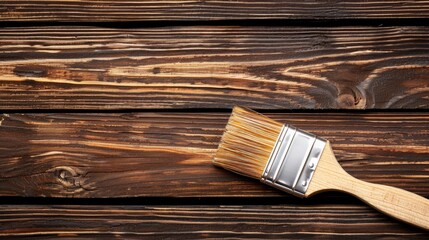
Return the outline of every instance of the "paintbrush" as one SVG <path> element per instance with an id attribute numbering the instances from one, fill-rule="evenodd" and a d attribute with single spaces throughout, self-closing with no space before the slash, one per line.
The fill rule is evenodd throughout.
<path id="1" fill-rule="evenodd" d="M 239 174 L 258 179 L 264 183 L 302 198 L 308 197 L 320 192 L 334 190 L 348 193 L 362 200 L 376 209 L 392 217 L 425 229 L 429 230 L 429 200 L 413 193 L 393 187 L 365 182 L 355 178 L 345 172 L 336 159 L 330 145 L 329 141 L 287 124 L 283 124 L 251 110 L 240 107 L 235 107 L 229 120 L 218 149 L 213 160 L 214 164 Z"/>

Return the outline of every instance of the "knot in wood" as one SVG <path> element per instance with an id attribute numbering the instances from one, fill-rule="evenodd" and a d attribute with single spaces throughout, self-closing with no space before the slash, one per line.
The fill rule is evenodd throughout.
<path id="1" fill-rule="evenodd" d="M 154 67 L 152 71 L 153 74 L 159 74 L 161 71 L 162 70 L 158 67 Z"/>
<path id="2" fill-rule="evenodd" d="M 62 185 L 66 188 L 73 188 L 71 189 L 83 187 L 82 186 L 81 181 L 82 181 L 84 176 L 84 172 L 78 168 L 74 167 L 64 166 L 54 167 L 54 174 L 55 176 Z"/>
<path id="3" fill-rule="evenodd" d="M 344 88 L 346 89 L 341 89 L 340 93 L 337 98 L 337 103 L 340 108 L 353 109 L 363 109 L 365 106 L 365 100 L 360 90 L 356 88 Z"/>

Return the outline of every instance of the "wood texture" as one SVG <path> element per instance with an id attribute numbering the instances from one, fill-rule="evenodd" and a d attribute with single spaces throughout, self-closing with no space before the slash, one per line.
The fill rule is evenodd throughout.
<path id="1" fill-rule="evenodd" d="M 347 0 L 343 1 L 320 1 L 312 0 L 308 1 L 274 0 L 265 1 L 255 0 L 247 1 L 239 0 L 235 1 L 223 0 L 206 0 L 186 1 L 182 0 L 156 1 L 122 1 L 100 0 L 76 0 L 62 1 L 56 0 L 44 1 L 28 0 L 24 2 L 16 0 L 17 1 L 2 1 L 0 8 L 0 20 L 7 21 L 58 21 L 79 22 L 128 21 L 180 20 L 189 21 L 214 20 L 225 20 L 238 19 L 242 20 L 255 19 L 391 19 L 414 18 L 429 18 L 429 3 L 424 0 L 388 1 L 384 0 L 362 1 Z"/>
<path id="2" fill-rule="evenodd" d="M 310 196 L 325 191 L 339 191 L 348 193 L 357 197 L 370 205 L 380 211 L 395 218 L 410 224 L 429 230 L 429 200 L 413 193 L 396 188 L 378 184 L 374 184 L 363 181 L 353 177 L 343 170 L 336 158 L 329 142 L 328 142 L 323 152 L 309 187 L 305 196 Z"/>
<path id="3" fill-rule="evenodd" d="M 27 114 L 3 114 L 0 119 L 0 196 L 86 197 L 127 197 L 144 196 L 201 197 L 205 196 L 242 197 L 289 197 L 288 195 L 263 185 L 258 182 L 212 166 L 211 162 L 230 113 L 113 113 L 107 114 L 73 113 Z M 366 181 L 394 186 L 428 197 L 429 193 L 429 134 L 429 113 L 393 113 L 337 114 L 331 113 L 287 114 L 266 114 L 276 120 L 290 123 L 300 128 L 332 140 L 334 150 L 342 166 L 354 176 Z"/>
<path id="4" fill-rule="evenodd" d="M 143 237 L 155 239 L 200 239 L 205 238 L 214 239 L 305 239 L 342 239 L 346 238 L 361 239 L 428 239 L 429 233 L 411 226 L 403 224 L 364 206 L 342 204 L 327 204 L 301 205 L 289 204 L 271 206 L 257 205 L 235 206 L 120 206 L 79 205 L 75 206 L 56 205 L 40 206 L 0 205 L 0 237 L 43 239 L 63 237 L 77 237 L 110 239 L 115 238 L 139 239 Z"/>
<path id="5" fill-rule="evenodd" d="M 7 28 L 0 32 L 0 109 L 122 109 L 199 108 L 230 108 L 235 104 L 260 109 L 373 109 L 427 109 L 429 105 L 429 41 L 429 27 L 350 27 L 328 28 L 282 27 L 174 27 L 139 29 L 117 29 L 65 26 L 61 27 Z"/>
<path id="6" fill-rule="evenodd" d="M 422 22 L 429 16 L 429 2 L 425 0 L 388 1 L 384 0 L 362 1 L 221 0 L 171 1 L 48 0 L 6 1 L 0 4 L 0 112 L 18 112 L 0 115 L 0 202 L 16 205 L 0 205 L 0 238 L 13 239 L 83 238 L 226 239 L 248 238 L 257 239 L 345 239 L 429 239 L 428 233 L 394 220 L 344 195 L 322 194 L 309 199 L 299 199 L 211 165 L 211 161 L 229 114 L 214 111 L 238 105 L 259 109 L 400 109 L 404 112 L 378 113 L 361 112 L 294 114 L 267 114 L 275 119 L 288 122 L 331 140 L 341 166 L 354 176 L 366 181 L 398 187 L 429 198 L 429 113 L 425 112 L 429 107 L 429 27 Z M 154 108 L 155 112 L 133 113 L 129 111 Z M 88 113 L 93 110 L 113 110 L 117 113 Z M 159 112 L 160 109 L 176 109 L 181 112 Z M 375 27 L 382 23 L 401 27 Z M 21 198 L 17 197 L 62 197 L 66 198 Z M 47 203 L 72 205 L 30 205 Z M 349 27 L 327 27 L 335 24 Z M 102 205 L 114 202 L 121 205 Z M 284 24 L 298 26 L 280 27 Z M 66 113 L 70 109 L 77 113 Z"/>

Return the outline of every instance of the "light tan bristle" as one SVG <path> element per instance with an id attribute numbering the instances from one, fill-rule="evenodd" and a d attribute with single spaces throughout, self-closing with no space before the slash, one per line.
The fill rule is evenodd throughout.
<path id="1" fill-rule="evenodd" d="M 240 107 L 234 107 L 232 114 L 229 120 L 213 162 L 216 165 L 243 175 L 258 179 L 261 177 L 269 157 L 283 125 L 278 122 L 251 110 Z"/>

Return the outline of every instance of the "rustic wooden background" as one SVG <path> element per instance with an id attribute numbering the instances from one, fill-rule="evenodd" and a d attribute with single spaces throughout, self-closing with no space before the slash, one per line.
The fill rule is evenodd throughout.
<path id="1" fill-rule="evenodd" d="M 424 22 L 429 16 L 429 1 L 291 1 L 287 0 L 247 1 L 200 0 L 196 1 L 114 1 L 102 0 L 40 1 L 0 1 L 0 158 L 0 237 L 46 239 L 60 236 L 71 237 L 186 239 L 210 238 L 299 239 L 343 238 L 429 239 L 429 234 L 423 230 L 396 221 L 373 210 L 358 200 L 340 193 L 325 193 L 310 199 L 301 200 L 211 165 L 211 161 L 233 105 L 241 105 L 257 109 L 278 120 L 285 121 L 331 140 L 341 165 L 353 175 L 367 181 L 403 188 L 429 198 L 429 41 L 429 26 Z"/>

